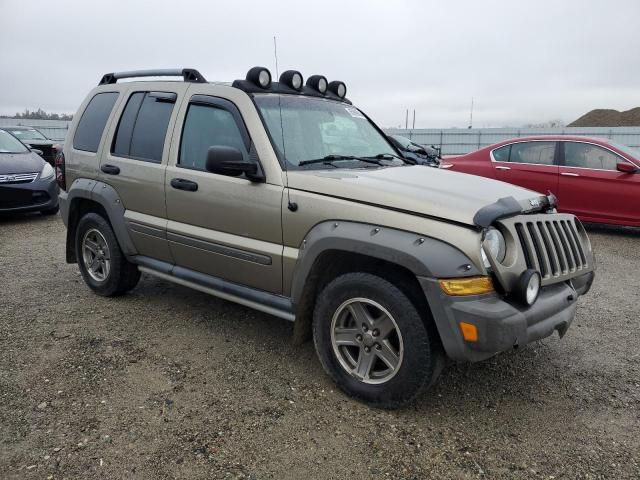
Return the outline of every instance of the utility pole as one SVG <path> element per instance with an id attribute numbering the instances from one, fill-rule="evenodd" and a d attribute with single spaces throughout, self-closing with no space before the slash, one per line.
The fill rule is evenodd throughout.
<path id="1" fill-rule="evenodd" d="M 415 116 L 416 112 L 414 108 L 413 112 L 413 116 L 412 129 L 415 129 Z"/>
<path id="2" fill-rule="evenodd" d="M 474 99 L 473 95 L 471 101 L 470 116 L 469 129 L 473 128 L 473 113 L 474 103 Z"/>
<path id="3" fill-rule="evenodd" d="M 406 108 L 405 121 L 405 129 L 408 129 L 408 114 L 409 110 L 407 109 Z"/>

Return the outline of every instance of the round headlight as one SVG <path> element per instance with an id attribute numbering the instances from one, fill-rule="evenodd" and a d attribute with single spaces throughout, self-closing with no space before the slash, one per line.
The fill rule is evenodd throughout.
<path id="1" fill-rule="evenodd" d="M 539 294 L 541 286 L 541 278 L 538 271 L 531 269 L 526 269 L 521 275 L 518 281 L 518 285 L 517 289 L 514 293 L 519 297 L 520 302 L 530 307 L 536 300 Z"/>
<path id="2" fill-rule="evenodd" d="M 311 75 L 307 80 L 306 85 L 312 89 L 317 91 L 322 94 L 325 94 L 327 90 L 328 84 L 327 80 L 324 76 L 320 75 Z"/>
<path id="3" fill-rule="evenodd" d="M 301 73 L 297 71 L 293 70 L 287 70 L 281 74 L 279 81 L 283 84 L 298 91 L 302 87 L 303 79 Z"/>
<path id="4" fill-rule="evenodd" d="M 499 263 L 503 262 L 506 256 L 506 243 L 503 234 L 498 229 L 491 227 L 485 233 L 482 250 L 483 260 L 486 267 L 490 266 L 487 256 L 487 254 Z"/>
<path id="5" fill-rule="evenodd" d="M 251 82 L 260 87 L 265 89 L 269 87 L 271 83 L 271 75 L 268 69 L 261 67 L 252 67 L 248 72 L 246 76 L 246 80 Z"/>
<path id="6" fill-rule="evenodd" d="M 345 98 L 346 94 L 346 86 L 343 82 L 339 81 L 333 81 L 328 84 L 328 87 L 329 91 L 330 91 L 336 95 L 341 98 Z"/>

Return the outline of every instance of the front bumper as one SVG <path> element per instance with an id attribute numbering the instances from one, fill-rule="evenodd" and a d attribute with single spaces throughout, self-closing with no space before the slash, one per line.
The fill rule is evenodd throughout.
<path id="1" fill-rule="evenodd" d="M 59 188 L 54 177 L 46 180 L 40 180 L 38 177 L 34 182 L 11 184 L 0 184 L 0 213 L 19 213 L 24 212 L 49 210 L 58 206 L 58 198 Z"/>
<path id="2" fill-rule="evenodd" d="M 418 278 L 426 295 L 445 350 L 449 357 L 457 361 L 480 361 L 506 350 L 548 337 L 557 331 L 562 338 L 575 317 L 577 297 L 589 291 L 595 273 L 590 272 L 569 282 L 558 283 L 543 288 L 534 304 L 529 308 L 508 301 L 495 294 L 464 297 L 448 296 L 441 289 L 437 280 L 430 278 Z M 459 327 L 460 321 L 476 325 L 478 333 L 478 342 L 465 342 Z"/>

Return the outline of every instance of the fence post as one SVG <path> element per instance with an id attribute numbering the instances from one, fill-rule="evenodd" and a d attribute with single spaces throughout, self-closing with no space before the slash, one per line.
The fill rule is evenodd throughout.
<path id="1" fill-rule="evenodd" d="M 481 139 L 482 133 L 480 129 L 478 132 L 478 140 L 477 149 L 479 150 L 481 147 Z"/>

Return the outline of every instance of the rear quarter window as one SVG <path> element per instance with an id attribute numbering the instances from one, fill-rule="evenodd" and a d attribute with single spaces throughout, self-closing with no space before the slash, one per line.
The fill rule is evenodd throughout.
<path id="1" fill-rule="evenodd" d="M 107 121 L 119 94 L 116 92 L 97 93 L 90 101 L 85 109 L 79 122 L 74 135 L 73 144 L 74 149 L 96 153 Z"/>

